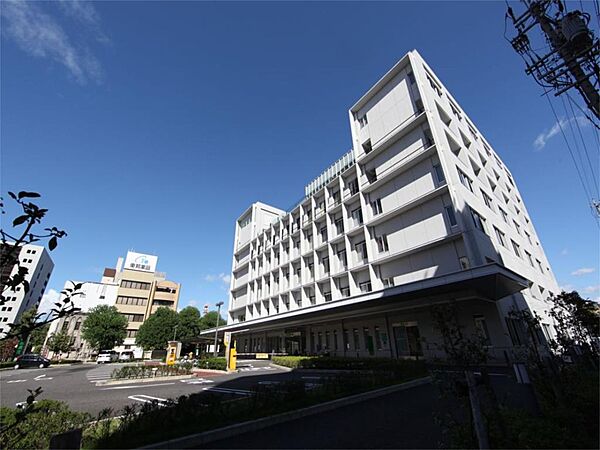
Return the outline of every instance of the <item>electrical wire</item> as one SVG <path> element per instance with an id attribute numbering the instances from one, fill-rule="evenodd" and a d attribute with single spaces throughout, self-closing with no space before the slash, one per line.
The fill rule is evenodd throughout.
<path id="1" fill-rule="evenodd" d="M 592 198 L 596 198 L 600 197 L 598 194 L 598 187 L 593 167 L 591 163 L 583 137 L 582 138 L 583 149 L 580 148 L 575 132 L 574 121 L 578 128 L 577 115 L 576 117 L 573 111 L 572 115 L 567 109 L 564 96 L 561 96 L 561 99 L 565 113 L 566 121 L 568 123 L 576 153 L 580 163 L 581 170 L 584 176 L 586 184 L 590 193 L 592 194 Z M 584 159 L 583 154 L 584 152 L 588 163 L 588 164 L 587 168 Z M 587 170 L 588 166 L 591 173 L 591 181 L 588 176 L 589 174 Z M 579 131 L 580 135 L 581 136 L 581 131 Z"/>
<path id="2" fill-rule="evenodd" d="M 584 190 L 588 204 L 591 205 L 593 200 L 592 196 L 591 196 L 583 179 L 581 172 L 577 163 L 570 145 L 562 126 L 562 124 L 548 95 L 545 95 L 553 113 L 562 135 L 570 155 L 573 161 L 580 181 Z"/>
<path id="3" fill-rule="evenodd" d="M 569 97 L 567 97 L 575 124 L 578 131 L 578 134 L 582 144 L 586 158 L 588 162 L 592 176 L 592 184 L 594 184 L 596 189 L 595 194 L 596 198 L 600 198 L 600 188 L 598 176 L 595 174 L 594 167 L 591 161 L 588 149 L 584 138 L 581 129 L 578 118 L 575 114 L 571 100 Z"/>
<path id="4" fill-rule="evenodd" d="M 600 125 L 596 123 L 596 122 L 588 113 L 588 112 L 583 109 L 578 103 L 578 102 L 573 99 L 567 91 L 566 94 L 573 103 L 579 110 L 591 123 L 596 129 L 600 130 Z M 600 152 L 600 147 L 596 149 Z M 597 138 L 597 133 L 596 136 Z"/>

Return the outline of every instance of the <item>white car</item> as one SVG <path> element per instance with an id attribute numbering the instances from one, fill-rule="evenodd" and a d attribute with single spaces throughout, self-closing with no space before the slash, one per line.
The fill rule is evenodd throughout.
<path id="1" fill-rule="evenodd" d="M 118 360 L 119 356 L 116 352 L 110 352 L 106 351 L 108 352 L 101 352 L 98 356 L 96 360 L 97 364 L 114 362 Z"/>
<path id="2" fill-rule="evenodd" d="M 129 361 L 134 359 L 134 353 L 131 351 L 123 351 L 119 356 L 119 361 Z"/>

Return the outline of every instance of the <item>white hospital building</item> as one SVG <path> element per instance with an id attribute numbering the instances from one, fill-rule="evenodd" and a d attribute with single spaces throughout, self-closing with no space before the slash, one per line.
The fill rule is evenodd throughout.
<path id="1" fill-rule="evenodd" d="M 506 315 L 513 308 L 533 310 L 543 317 L 544 333 L 552 332 L 547 314 L 547 298 L 559 289 L 519 191 L 509 169 L 418 52 L 409 52 L 349 109 L 353 148 L 306 186 L 304 199 L 289 212 L 261 203 L 254 203 L 237 219 L 227 325 L 222 329 L 236 335 L 238 353 L 266 352 L 296 354 L 329 354 L 333 356 L 434 357 L 440 340 L 431 318 L 432 305 L 454 303 L 465 331 L 484 334 L 493 360 L 504 361 L 513 346 L 524 342 L 523 329 Z"/>

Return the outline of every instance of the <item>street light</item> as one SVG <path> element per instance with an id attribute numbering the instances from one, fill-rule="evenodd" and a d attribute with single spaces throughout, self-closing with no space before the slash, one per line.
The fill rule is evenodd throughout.
<path id="1" fill-rule="evenodd" d="M 215 304 L 218 308 L 217 322 L 216 323 L 215 331 L 214 348 L 213 357 L 217 357 L 217 346 L 218 330 L 220 314 L 220 310 L 221 306 L 225 303 L 222 301 L 219 302 Z"/>

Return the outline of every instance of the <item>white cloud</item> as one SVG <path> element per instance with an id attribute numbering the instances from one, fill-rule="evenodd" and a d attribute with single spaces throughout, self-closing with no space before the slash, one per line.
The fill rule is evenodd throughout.
<path id="1" fill-rule="evenodd" d="M 576 276 L 580 276 L 592 273 L 595 271 L 595 268 L 588 268 L 584 267 L 576 270 L 571 273 L 571 275 Z"/>
<path id="2" fill-rule="evenodd" d="M 231 277 L 229 274 L 221 273 L 219 274 L 209 274 L 204 276 L 204 280 L 210 282 L 220 281 L 227 285 L 230 283 Z"/>
<path id="3" fill-rule="evenodd" d="M 584 292 L 588 294 L 591 294 L 596 292 L 600 292 L 600 285 L 595 285 L 593 286 L 589 286 L 583 289 Z"/>
<path id="4" fill-rule="evenodd" d="M 54 289 L 50 289 L 46 292 L 45 292 L 38 308 L 38 314 L 42 314 L 45 315 L 49 314 L 52 308 L 55 307 L 54 303 L 58 302 L 60 297 L 60 293 Z"/>
<path id="5" fill-rule="evenodd" d="M 85 84 L 91 80 L 99 83 L 102 78 L 102 68 L 98 61 L 84 44 L 81 36 L 76 36 L 77 48 L 73 45 L 64 28 L 51 16 L 45 12 L 39 3 L 20 1 L 4 1 L 0 12 L 3 18 L 3 35 L 13 40 L 22 50 L 31 55 L 40 58 L 48 58 L 64 66 L 79 84 Z M 77 13 L 79 17 L 89 17 L 90 21 L 94 16 L 91 11 L 95 12 L 91 3 L 79 8 L 81 12 Z M 70 10 L 74 10 L 75 6 L 66 6 Z M 98 27 L 96 21 L 94 26 Z"/>
<path id="6" fill-rule="evenodd" d="M 569 124 L 573 122 L 577 122 L 581 126 L 589 126 L 589 121 L 585 117 L 581 116 L 577 116 L 569 119 L 562 118 L 557 122 L 549 129 L 539 134 L 534 141 L 533 144 L 535 150 L 539 151 L 543 149 L 548 141 L 549 140 L 561 132 L 561 128 L 564 130 Z"/>
<path id="7" fill-rule="evenodd" d="M 574 286 L 571 284 L 566 284 L 564 285 L 560 285 L 559 288 L 562 291 L 568 292 L 572 292 L 574 290 Z"/>

